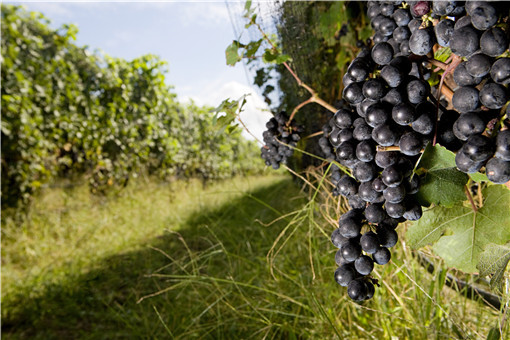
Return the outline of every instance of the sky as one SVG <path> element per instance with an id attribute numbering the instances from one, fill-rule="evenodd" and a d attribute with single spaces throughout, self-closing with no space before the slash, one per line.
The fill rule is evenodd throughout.
<path id="1" fill-rule="evenodd" d="M 98 49 L 111 56 L 130 60 L 145 54 L 156 54 L 169 63 L 167 83 L 173 85 L 179 101 L 184 103 L 192 99 L 196 104 L 217 107 L 225 98 L 237 99 L 249 93 L 247 105 L 241 117 L 252 133 L 261 138 L 266 122 L 271 116 L 262 98 L 252 84 L 243 66 L 239 62 L 235 67 L 227 66 L 225 60 L 225 48 L 236 38 L 231 17 L 237 22 L 245 2 L 206 1 L 158 2 L 53 2 L 34 1 L 30 2 L 5 2 L 24 5 L 28 10 L 42 12 L 51 22 L 52 27 L 57 28 L 64 24 L 74 23 L 79 29 L 76 42 L 78 46 L 88 45 L 91 51 Z M 253 139 L 248 133 L 242 132 L 248 138 Z"/>

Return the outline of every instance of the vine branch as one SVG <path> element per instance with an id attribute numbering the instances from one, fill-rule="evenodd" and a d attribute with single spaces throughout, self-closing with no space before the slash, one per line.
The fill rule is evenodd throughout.
<path id="1" fill-rule="evenodd" d="M 468 187 L 467 186 L 463 187 L 465 188 L 466 195 L 469 200 L 471 205 L 474 212 L 478 212 L 476 211 L 478 210 L 472 196 Z"/>

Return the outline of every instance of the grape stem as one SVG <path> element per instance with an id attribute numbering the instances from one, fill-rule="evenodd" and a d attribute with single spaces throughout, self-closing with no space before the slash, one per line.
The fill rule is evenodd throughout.
<path id="1" fill-rule="evenodd" d="M 444 81 L 446 77 L 449 73 L 454 71 L 455 69 L 462 61 L 461 57 L 458 56 L 452 53 L 452 58 L 451 62 L 445 70 L 441 76 L 441 77 L 437 92 L 437 99 L 439 104 L 439 99 L 442 92 Z M 439 111 L 439 105 L 436 105 L 435 120 L 434 135 L 432 143 L 432 146 L 435 146 L 437 138 L 438 123 Z"/>
<path id="2" fill-rule="evenodd" d="M 308 104 L 313 102 L 312 97 L 310 97 L 310 98 L 301 103 L 295 107 L 286 124 L 288 126 L 294 117 L 297 112 L 303 107 Z"/>
<path id="3" fill-rule="evenodd" d="M 319 132 L 314 133 L 307 136 L 303 137 L 303 140 L 315 137 L 316 136 L 322 135 L 324 133 L 323 131 L 319 131 Z"/>
<path id="4" fill-rule="evenodd" d="M 478 210 L 472 196 L 468 187 L 466 185 L 465 188 L 466 195 L 469 200 L 471 205 L 474 212 L 478 212 L 476 211 Z"/>
<path id="5" fill-rule="evenodd" d="M 448 66 L 447 64 L 442 62 L 435 59 L 429 59 L 428 62 L 433 65 L 440 68 L 440 69 L 445 70 L 446 70 Z"/>

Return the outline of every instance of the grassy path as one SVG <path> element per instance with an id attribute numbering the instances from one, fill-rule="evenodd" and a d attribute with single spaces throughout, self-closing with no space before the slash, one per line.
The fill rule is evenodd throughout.
<path id="1" fill-rule="evenodd" d="M 394 336 L 400 339 L 442 339 L 481 338 L 502 319 L 497 312 L 465 299 L 461 295 L 443 287 L 444 277 L 439 271 L 431 275 L 413 261 L 410 251 L 402 244 L 397 245 L 390 265 L 376 268 L 374 275 L 380 279 L 382 287 L 371 301 L 360 306 L 346 298 L 345 290 L 332 281 L 334 250 L 327 236 L 333 229 L 323 222 L 288 177 L 273 176 L 229 180 L 203 188 L 200 183 L 175 183 L 171 186 L 139 181 L 114 198 L 98 200 L 90 196 L 85 188 L 48 190 L 36 203 L 29 220 L 21 225 L 5 219 L 2 229 L 2 338 L 9 339 L 299 339 L 386 339 Z M 272 275 L 266 257 L 271 248 L 275 254 Z M 271 225 L 262 225 L 289 214 Z"/>

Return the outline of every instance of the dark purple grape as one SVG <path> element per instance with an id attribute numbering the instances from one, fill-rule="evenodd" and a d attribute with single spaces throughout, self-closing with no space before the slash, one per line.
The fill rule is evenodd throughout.
<path id="1" fill-rule="evenodd" d="M 373 182 L 369 181 L 368 182 L 364 182 L 360 184 L 359 189 L 359 195 L 364 201 L 369 202 L 374 202 L 380 195 L 380 193 L 376 192 L 372 187 L 372 183 Z"/>
<path id="2" fill-rule="evenodd" d="M 350 111 L 343 109 L 339 109 L 335 114 L 333 118 L 334 120 L 335 125 L 340 128 L 349 128 L 352 124 L 353 120 L 352 118 L 352 114 Z"/>
<path id="3" fill-rule="evenodd" d="M 409 46 L 412 52 L 417 55 L 426 55 L 431 51 L 435 41 L 434 37 L 432 33 L 429 29 L 418 29 L 413 32 L 409 40 Z"/>
<path id="4" fill-rule="evenodd" d="M 374 267 L 374 262 L 371 257 L 364 255 L 362 255 L 356 259 L 354 263 L 355 268 L 358 273 L 362 275 L 369 275 L 372 271 Z"/>
<path id="5" fill-rule="evenodd" d="M 361 254 L 361 247 L 358 242 L 357 242 L 353 240 L 342 245 L 341 249 L 342 251 L 342 255 L 344 259 L 350 262 L 354 262 Z"/>
<path id="6" fill-rule="evenodd" d="M 383 65 L 389 64 L 393 57 L 393 49 L 391 45 L 386 42 L 383 42 L 376 44 L 372 49 L 371 55 L 372 59 L 376 64 Z"/>
<path id="7" fill-rule="evenodd" d="M 382 99 L 381 101 L 386 104 L 390 104 L 392 106 L 396 105 L 402 102 L 404 97 L 403 92 L 401 89 L 397 88 L 391 88 L 387 93 Z"/>
<path id="8" fill-rule="evenodd" d="M 388 187 L 395 187 L 401 184 L 403 179 L 403 175 L 400 169 L 395 165 L 392 165 L 387 167 L 382 171 L 381 176 L 383 183 Z"/>
<path id="9" fill-rule="evenodd" d="M 395 67 L 391 65 L 385 65 L 381 70 L 380 74 L 382 79 L 384 79 L 388 85 L 389 86 L 393 88 L 399 86 L 402 82 L 402 76 L 399 70 Z"/>
<path id="10" fill-rule="evenodd" d="M 478 162 L 473 160 L 466 155 L 461 148 L 456 154 L 455 159 L 456 165 L 458 169 L 462 172 L 467 173 L 474 173 L 478 171 L 482 166 L 484 162 Z"/>
<path id="11" fill-rule="evenodd" d="M 387 248 L 381 247 L 372 255 L 375 263 L 380 264 L 378 265 L 383 265 L 387 264 L 390 260 L 391 258 L 391 254 L 389 250 Z"/>
<path id="12" fill-rule="evenodd" d="M 344 88 L 343 93 L 343 98 L 351 104 L 356 104 L 361 102 L 364 98 L 363 94 L 362 89 L 358 83 L 353 83 Z"/>
<path id="13" fill-rule="evenodd" d="M 342 236 L 338 227 L 337 229 L 335 229 L 331 235 L 331 241 L 335 247 L 340 248 L 341 248 L 342 244 L 346 243 L 349 239 Z"/>
<path id="14" fill-rule="evenodd" d="M 373 78 L 368 80 L 363 84 L 362 91 L 365 98 L 368 98 L 373 100 L 377 100 L 381 98 L 385 95 L 386 91 L 385 86 L 382 80 L 375 78 Z"/>
<path id="15" fill-rule="evenodd" d="M 385 204 L 385 208 L 388 215 L 393 218 L 398 218 L 402 217 L 406 210 L 405 204 L 401 203 L 394 203 L 386 202 Z"/>
<path id="16" fill-rule="evenodd" d="M 408 27 L 412 34 L 413 33 L 417 30 L 419 29 L 422 24 L 422 20 L 418 18 L 414 18 L 409 22 Z"/>
<path id="17" fill-rule="evenodd" d="M 421 108 L 417 107 L 416 112 L 423 112 L 423 114 L 422 114 L 415 119 L 412 124 L 412 129 L 417 132 L 423 135 L 427 135 L 431 133 L 433 131 L 434 127 L 434 113 L 425 111 L 424 112 Z"/>
<path id="18" fill-rule="evenodd" d="M 408 25 L 412 18 L 408 10 L 402 8 L 398 8 L 400 9 L 395 10 L 392 16 L 393 19 L 398 26 L 402 26 L 405 27 Z"/>
<path id="19" fill-rule="evenodd" d="M 506 161 L 510 161 L 510 130 L 505 130 L 499 132 L 496 139 L 496 151 L 495 155 L 499 158 Z"/>
<path id="20" fill-rule="evenodd" d="M 377 103 L 378 103 L 378 101 L 366 98 L 361 103 L 357 105 L 357 112 L 360 117 L 366 117 L 366 113 L 369 107 Z M 363 119 L 363 123 L 365 123 L 364 121 Z"/>
<path id="21" fill-rule="evenodd" d="M 439 22 L 434 28 L 435 35 L 438 43 L 439 45 L 444 47 L 449 46 L 449 41 L 454 30 L 454 21 L 453 21 L 449 19 L 444 19 Z"/>
<path id="22" fill-rule="evenodd" d="M 369 140 L 365 140 L 358 143 L 356 149 L 356 156 L 360 161 L 364 162 L 368 162 L 372 161 L 375 157 L 376 152 L 376 148 L 373 142 Z"/>
<path id="23" fill-rule="evenodd" d="M 377 172 L 375 164 L 372 162 L 359 162 L 354 166 L 353 170 L 353 174 L 356 179 L 361 182 L 366 182 L 370 181 L 376 177 L 377 176 Z"/>
<path id="24" fill-rule="evenodd" d="M 369 231 L 361 236 L 360 241 L 360 243 L 362 250 L 369 254 L 373 254 L 374 253 L 378 250 L 379 246 L 379 239 L 377 235 L 371 231 Z"/>
<path id="25" fill-rule="evenodd" d="M 387 216 L 386 212 L 385 211 L 380 204 L 368 204 L 366 208 L 365 209 L 365 216 L 368 222 L 371 223 L 379 223 L 383 221 Z"/>
<path id="26" fill-rule="evenodd" d="M 348 296 L 353 300 L 356 301 L 361 301 L 365 299 L 368 293 L 368 289 L 366 284 L 363 280 L 359 279 L 355 279 L 350 282 L 347 289 Z"/>
<path id="27" fill-rule="evenodd" d="M 493 80 L 497 83 L 505 85 L 506 84 L 510 83 L 510 58 L 500 58 L 492 65 L 490 73 Z"/>
<path id="28" fill-rule="evenodd" d="M 366 114 L 366 118 L 365 118 L 368 125 L 374 128 L 380 125 L 385 123 L 389 118 L 390 114 L 387 108 L 381 104 L 374 104 L 368 108 Z"/>
<path id="29" fill-rule="evenodd" d="M 479 99 L 481 104 L 490 109 L 500 109 L 505 105 L 508 100 L 508 93 L 507 88 L 502 85 L 495 83 L 485 83 L 481 90 L 479 94 Z"/>
<path id="30" fill-rule="evenodd" d="M 393 32 L 397 27 L 395 21 L 389 18 L 383 18 L 385 19 L 381 19 L 378 32 L 385 36 L 391 36 Z"/>
<path id="31" fill-rule="evenodd" d="M 498 158 L 492 158 L 487 162 L 486 167 L 486 174 L 488 179 L 492 182 L 498 184 L 503 184 L 510 181 L 510 161 L 506 161 Z"/>
<path id="32" fill-rule="evenodd" d="M 368 300 L 372 298 L 375 293 L 375 288 L 373 283 L 367 281 L 365 284 L 367 288 L 367 293 L 364 300 Z"/>
<path id="33" fill-rule="evenodd" d="M 386 202 L 395 203 L 399 203 L 403 201 L 406 195 L 405 187 L 404 183 L 394 187 L 390 187 L 386 188 L 383 192 L 383 195 L 386 201 Z"/>
<path id="34" fill-rule="evenodd" d="M 506 51 L 508 47 L 508 39 L 505 33 L 501 28 L 497 27 L 493 27 L 483 33 L 480 39 L 480 47 L 483 53 L 487 55 L 492 57 L 496 57 L 500 55 Z"/>
<path id="35" fill-rule="evenodd" d="M 425 81 L 418 79 L 410 81 L 407 85 L 407 90 L 408 98 L 409 102 L 413 104 L 417 104 L 425 101 L 430 93 L 430 85 Z"/>
<path id="36" fill-rule="evenodd" d="M 470 74 L 467 70 L 466 66 L 467 62 L 461 62 L 455 69 L 453 76 L 455 83 L 459 86 L 464 86 L 477 85 L 482 81 L 482 77 L 475 77 Z"/>
<path id="37" fill-rule="evenodd" d="M 377 230 L 377 234 L 380 244 L 381 247 L 390 248 L 394 246 L 398 241 L 398 235 L 396 231 L 394 229 L 385 227 L 378 227 Z"/>
<path id="38" fill-rule="evenodd" d="M 416 118 L 416 113 L 414 108 L 411 104 L 405 103 L 401 103 L 396 105 L 395 105 L 392 110 L 392 117 L 393 119 L 397 124 L 405 126 L 413 122 Z"/>
<path id="39" fill-rule="evenodd" d="M 408 156 L 412 156 L 420 154 L 423 144 L 422 140 L 418 134 L 414 132 L 407 132 L 400 137 L 399 144 L 400 152 Z"/>
<path id="40" fill-rule="evenodd" d="M 353 138 L 359 141 L 367 140 L 371 140 L 372 138 L 372 128 L 366 124 L 366 123 L 363 119 L 363 123 L 360 124 L 354 128 L 353 133 Z"/>
<path id="41" fill-rule="evenodd" d="M 470 13 L 472 25 L 479 30 L 486 30 L 495 25 L 498 19 L 498 15 L 494 7 L 487 3 L 481 3 L 480 5 L 473 9 Z"/>
<path id="42" fill-rule="evenodd" d="M 465 68 L 468 73 L 473 77 L 483 77 L 490 72 L 491 64 L 491 59 L 487 55 L 480 53 L 471 56 L 465 63 Z"/>
<path id="43" fill-rule="evenodd" d="M 382 124 L 373 129 L 372 134 L 372 139 L 382 146 L 391 146 L 395 144 L 397 137 L 396 131 L 388 124 Z"/>
<path id="44" fill-rule="evenodd" d="M 465 141 L 470 135 L 482 133 L 485 129 L 486 124 L 484 122 L 477 113 L 470 112 L 472 113 L 467 113 L 461 114 L 453 126 L 453 131 L 456 137 L 460 139 Z"/>
<path id="45" fill-rule="evenodd" d="M 335 254 L 335 262 L 337 265 L 338 266 L 342 266 L 346 264 L 351 263 L 349 262 L 343 258 L 341 249 L 339 249 Z"/>
<path id="46" fill-rule="evenodd" d="M 430 10 L 430 6 L 428 1 L 418 1 L 416 2 L 411 4 L 410 11 L 413 16 L 418 17 L 422 17 L 422 16 L 427 14 Z"/>
<path id="47" fill-rule="evenodd" d="M 449 43 L 452 52 L 459 56 L 463 57 L 471 55 L 479 49 L 479 36 L 475 28 L 469 26 L 465 26 L 460 28 L 456 28 L 452 34 Z"/>
<path id="48" fill-rule="evenodd" d="M 356 271 L 355 270 L 351 264 L 344 264 L 336 269 L 334 276 L 335 280 L 340 286 L 344 286 L 344 287 L 348 286 L 351 281 L 355 279 L 356 275 Z"/>
<path id="49" fill-rule="evenodd" d="M 491 139 L 483 135 L 477 134 L 475 135 L 471 135 L 461 149 L 463 153 L 471 159 L 476 162 L 483 162 L 490 158 L 494 153 L 494 145 Z"/>
<path id="50" fill-rule="evenodd" d="M 399 153 L 396 151 L 377 151 L 375 157 L 375 159 L 376 165 L 384 169 L 385 168 L 392 165 L 397 163 L 399 159 Z"/>
<path id="51" fill-rule="evenodd" d="M 350 197 L 356 194 L 358 190 L 358 182 L 354 179 L 351 177 L 347 175 L 343 175 L 338 182 L 337 186 L 336 186 L 338 190 L 341 195 L 346 197 Z"/>
<path id="52" fill-rule="evenodd" d="M 359 60 L 354 60 L 348 68 L 347 73 L 351 79 L 355 82 L 360 82 L 364 81 L 368 76 L 369 74 L 369 69 L 368 65 L 365 61 Z"/>
<path id="53" fill-rule="evenodd" d="M 376 192 L 381 193 L 387 188 L 387 187 L 382 180 L 381 177 L 376 177 L 372 182 L 372 187 Z"/>
<path id="54" fill-rule="evenodd" d="M 423 213 L 421 205 L 416 202 L 413 200 L 407 201 L 406 199 L 406 211 L 403 216 L 406 219 L 410 221 L 415 221 L 420 219 Z"/>
<path id="55" fill-rule="evenodd" d="M 404 182 L 407 194 L 411 194 L 411 195 L 416 193 L 419 191 L 420 183 L 420 177 L 417 175 L 415 175 L 413 176 Z"/>
<path id="56" fill-rule="evenodd" d="M 454 94 L 452 99 L 452 103 L 455 109 L 460 112 L 464 113 L 476 110 L 479 105 L 479 93 L 477 89 L 473 87 L 468 86 L 464 86 L 457 89 Z"/>

